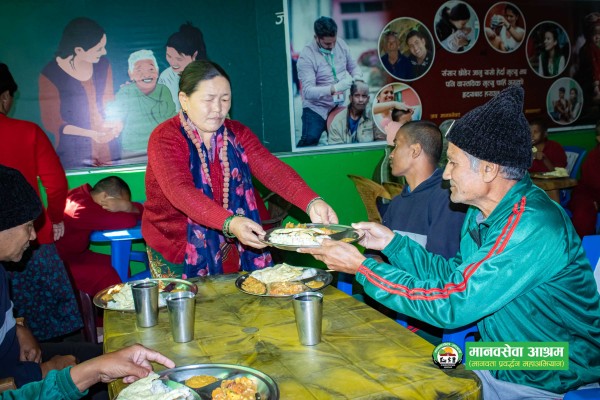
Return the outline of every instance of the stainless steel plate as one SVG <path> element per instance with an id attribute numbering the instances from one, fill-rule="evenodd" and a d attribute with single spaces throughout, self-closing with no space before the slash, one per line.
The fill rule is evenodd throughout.
<path id="1" fill-rule="evenodd" d="M 306 291 L 320 291 L 332 283 L 333 277 L 329 272 L 322 270 L 316 268 L 317 274 L 309 279 L 303 280 L 304 286 L 306 287 Z M 236 280 L 235 284 L 238 289 L 244 293 L 256 296 L 267 297 L 289 297 L 293 295 L 270 295 L 267 291 L 267 294 L 257 294 L 249 292 L 243 289 L 242 285 L 246 279 L 251 275 L 249 274 L 239 276 Z M 318 288 L 311 288 L 305 285 L 313 281 L 323 282 L 322 286 Z"/>
<path id="2" fill-rule="evenodd" d="M 131 281 L 123 284 L 132 285 L 146 281 L 155 281 L 159 283 L 159 296 L 165 298 L 170 293 L 174 291 L 189 291 L 195 294 L 197 293 L 197 288 L 196 284 L 182 279 L 168 278 L 156 278 L 154 279 L 148 279 Z M 106 303 L 102 298 L 108 291 L 118 285 L 113 285 L 99 292 L 94 296 L 93 301 L 96 306 L 100 308 L 119 311 L 134 312 L 134 308 L 126 309 L 117 308 L 111 305 L 111 302 Z"/>
<path id="3" fill-rule="evenodd" d="M 357 231 L 350 226 L 337 224 L 328 224 L 308 223 L 306 224 L 301 224 L 306 226 L 306 228 L 325 228 L 333 230 L 339 233 L 344 232 L 336 239 L 350 243 L 354 243 L 360 240 L 362 237 Z M 285 228 L 279 227 L 268 230 L 265 238 L 261 241 L 269 246 L 285 250 L 294 251 L 301 248 L 321 247 L 318 245 L 291 245 L 274 243 L 270 241 L 270 236 L 273 231 Z"/>
<path id="4" fill-rule="evenodd" d="M 256 383 L 258 391 L 256 400 L 279 400 L 279 390 L 275 381 L 270 377 L 262 372 L 252 368 L 238 365 L 224 364 L 198 364 L 179 367 L 159 372 L 161 379 L 172 381 L 184 384 L 186 380 L 194 376 L 201 375 L 206 375 L 213 376 L 220 381 L 226 379 L 232 379 L 240 377 L 246 377 L 253 380 Z M 212 399 L 212 390 L 221 385 L 219 384 L 211 384 L 203 388 L 193 389 L 202 399 Z"/>

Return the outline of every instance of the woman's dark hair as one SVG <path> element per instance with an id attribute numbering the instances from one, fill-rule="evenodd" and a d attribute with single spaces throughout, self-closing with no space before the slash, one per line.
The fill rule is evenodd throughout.
<path id="1" fill-rule="evenodd" d="M 193 26 L 190 22 L 186 22 L 185 24 L 181 25 L 178 32 L 176 32 L 169 37 L 165 46 L 174 48 L 179 53 L 192 57 L 197 52 L 195 60 L 204 60 L 208 58 L 207 55 L 206 48 L 202 33 L 200 29 Z"/>
<path id="2" fill-rule="evenodd" d="M 0 94 L 1 94 L 8 90 L 11 97 L 14 97 L 14 93 L 16 92 L 18 87 L 12 75 L 9 70 L 7 65 L 3 63 L 0 63 Z"/>
<path id="3" fill-rule="evenodd" d="M 505 12 L 510 10 L 517 18 L 517 20 L 520 16 L 520 13 L 517 7 L 511 4 L 507 3 L 505 6 L 504 10 Z"/>
<path id="4" fill-rule="evenodd" d="M 453 21 L 466 20 L 470 19 L 470 12 L 466 4 L 462 3 L 459 3 L 450 9 L 449 15 L 449 19 Z"/>
<path id="5" fill-rule="evenodd" d="M 332 18 L 322 16 L 322 17 L 318 18 L 314 23 L 314 30 L 315 34 L 318 38 L 329 37 L 335 37 L 337 34 L 337 25 Z"/>
<path id="6" fill-rule="evenodd" d="M 222 67 L 215 63 L 205 60 L 195 60 L 187 65 L 181 74 L 179 85 L 179 91 L 184 92 L 187 96 L 191 96 L 195 91 L 199 83 L 203 81 L 210 80 L 218 76 L 220 76 L 230 81 L 229 77 Z"/>
<path id="7" fill-rule="evenodd" d="M 60 58 L 64 58 L 75 55 L 74 50 L 76 47 L 80 47 L 87 51 L 91 48 L 97 45 L 105 34 L 105 32 L 103 28 L 93 20 L 85 17 L 80 17 L 72 20 L 65 27 L 55 55 Z"/>

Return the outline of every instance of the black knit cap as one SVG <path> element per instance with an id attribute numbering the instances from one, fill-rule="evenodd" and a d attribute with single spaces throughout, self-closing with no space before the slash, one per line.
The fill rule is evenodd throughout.
<path id="1" fill-rule="evenodd" d="M 36 219 L 41 214 L 42 208 L 41 202 L 37 194 L 33 188 L 18 170 L 0 165 L 0 232 L 23 224 Z"/>
<path id="2" fill-rule="evenodd" d="M 454 124 L 446 134 L 447 139 L 462 150 L 479 159 L 487 161 L 503 166 L 527 169 L 532 165 L 531 135 L 528 123 L 523 113 L 524 89 L 520 86 L 509 86 L 488 102 L 468 112 Z"/>

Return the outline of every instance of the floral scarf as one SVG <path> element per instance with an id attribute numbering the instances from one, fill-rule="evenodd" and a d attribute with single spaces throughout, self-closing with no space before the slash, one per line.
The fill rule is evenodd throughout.
<path id="1" fill-rule="evenodd" d="M 240 256 L 241 269 L 245 271 L 251 271 L 273 265 L 270 252 L 244 246 L 236 239 L 226 239 L 221 231 L 200 225 L 188 218 L 186 253 L 184 263 L 184 273 L 187 278 L 199 276 L 222 274 L 223 270 L 222 262 L 223 254 L 228 252 L 228 246 L 236 246 Z M 246 217 L 260 224 L 260 219 L 253 188 L 252 177 L 245 152 L 241 144 L 237 140 L 234 133 L 228 130 L 228 137 L 227 156 L 230 168 L 230 174 L 229 211 Z M 179 129 L 187 141 L 190 152 L 190 170 L 193 176 L 195 187 L 202 190 L 204 194 L 220 204 L 220 201 L 214 199 L 212 190 L 202 168 L 201 161 L 196 147 L 189 138 L 183 126 Z M 226 128 L 223 124 L 211 139 L 211 150 L 207 149 L 187 115 L 183 114 L 186 121 L 193 130 L 201 144 L 201 150 L 208 165 L 209 171 L 211 162 L 218 156 L 222 168 L 221 148 L 223 147 L 223 134 Z"/>

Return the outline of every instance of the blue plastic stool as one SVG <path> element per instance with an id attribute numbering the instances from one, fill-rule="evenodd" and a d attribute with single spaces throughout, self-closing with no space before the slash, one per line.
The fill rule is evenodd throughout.
<path id="1" fill-rule="evenodd" d="M 123 282 L 142 279 L 150 277 L 150 272 L 147 254 L 145 251 L 132 251 L 132 242 L 135 240 L 143 240 L 141 232 L 141 227 L 139 224 L 134 227 L 126 229 L 95 231 L 91 233 L 90 240 L 93 242 L 111 242 L 111 263 Z M 145 264 L 145 270 L 130 277 L 130 261 L 137 261 Z"/>

